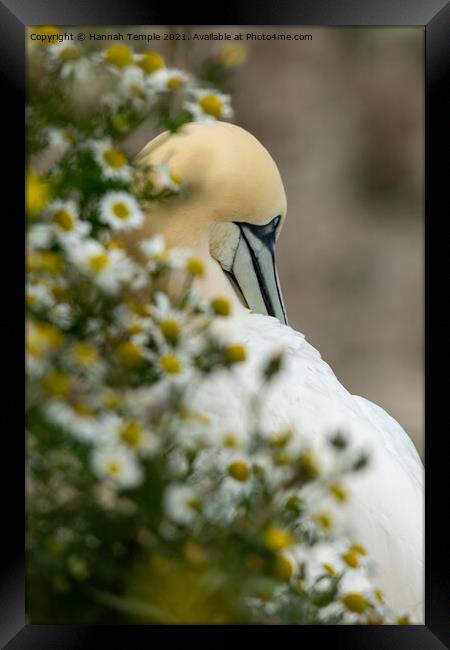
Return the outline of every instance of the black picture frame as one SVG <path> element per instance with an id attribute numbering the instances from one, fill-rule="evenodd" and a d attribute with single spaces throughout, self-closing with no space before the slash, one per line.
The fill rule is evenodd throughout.
<path id="1" fill-rule="evenodd" d="M 217 24 L 226 25 L 391 26 L 421 25 L 425 30 L 426 79 L 425 84 L 425 159 L 426 345 L 426 625 L 394 626 L 271 627 L 263 630 L 266 643 L 289 634 L 295 643 L 313 642 L 327 644 L 334 650 L 356 648 L 384 650 L 390 648 L 432 650 L 450 646 L 449 571 L 447 524 L 448 498 L 445 481 L 449 473 L 444 446 L 448 433 L 439 423 L 439 409 L 443 414 L 446 404 L 445 381 L 437 374 L 446 347 L 445 324 L 441 310 L 446 296 L 438 291 L 439 280 L 446 278 L 447 241 L 440 230 L 450 215 L 448 195 L 448 165 L 445 158 L 449 148 L 450 88 L 450 4 L 444 0 L 277 0 L 255 0 L 245 3 L 229 2 L 220 5 L 213 15 L 210 6 L 188 4 L 177 9 L 176 24 L 203 25 Z M 0 77 L 3 83 L 2 103 L 4 148 L 2 158 L 7 161 L 3 191 L 11 201 L 3 226 L 3 262 L 10 256 L 2 275 L 4 298 L 1 320 L 5 398 L 1 409 L 3 440 L 1 476 L 5 479 L 1 510 L 0 643 L 9 649 L 30 648 L 37 650 L 89 648 L 104 644 L 110 647 L 138 646 L 163 641 L 184 643 L 192 634 L 198 647 L 209 647 L 254 639 L 255 627 L 224 626 L 49 626 L 27 625 L 25 617 L 24 520 L 24 444 L 18 425 L 23 376 L 19 360 L 23 344 L 22 328 L 23 230 L 19 220 L 24 211 L 24 149 L 18 134 L 24 131 L 23 113 L 25 84 L 24 30 L 26 25 L 41 24 L 74 25 L 100 24 L 151 25 L 171 24 L 175 20 L 164 8 L 136 0 L 98 0 L 95 4 L 82 0 L 0 0 Z M 13 137 L 6 146 L 8 134 Z"/>

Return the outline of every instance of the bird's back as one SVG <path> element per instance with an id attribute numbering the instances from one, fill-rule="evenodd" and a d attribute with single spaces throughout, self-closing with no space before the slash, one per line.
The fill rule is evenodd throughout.
<path id="1" fill-rule="evenodd" d="M 400 610 L 412 612 L 416 620 L 422 620 L 423 580 L 423 466 L 412 442 L 400 425 L 381 408 L 361 397 L 351 395 L 340 383 L 329 366 L 301 334 L 273 318 L 258 314 L 246 313 L 221 325 L 219 329 L 223 335 L 245 344 L 248 352 L 248 361 L 235 371 L 235 381 L 220 375 L 205 383 L 196 394 L 196 406 L 213 416 L 220 429 L 245 431 L 250 424 L 242 395 L 260 391 L 261 368 L 269 357 L 281 349 L 285 352 L 284 369 L 264 394 L 261 415 L 262 426 L 269 432 L 292 428 L 323 455 L 324 439 L 338 429 L 347 433 L 357 447 L 367 449 L 371 460 L 369 468 L 353 479 L 349 503 L 345 506 L 347 527 L 354 539 L 365 545 L 378 567 L 379 582 L 392 606 Z"/>

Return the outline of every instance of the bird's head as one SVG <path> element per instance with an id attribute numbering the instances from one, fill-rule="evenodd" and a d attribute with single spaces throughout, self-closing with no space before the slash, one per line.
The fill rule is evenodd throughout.
<path id="1" fill-rule="evenodd" d="M 142 236 L 155 232 L 162 232 L 171 246 L 191 247 L 207 255 L 212 264 L 218 263 L 242 302 L 255 312 L 277 316 L 283 323 L 287 321 L 275 263 L 275 245 L 286 215 L 286 196 L 278 168 L 269 153 L 256 138 L 242 128 L 228 123 L 217 122 L 213 124 L 188 124 L 175 135 L 164 133 L 152 140 L 139 154 L 138 160 L 148 165 L 166 164 L 172 176 L 182 181 L 185 190 L 166 201 L 157 204 L 154 211 L 148 215 Z"/>

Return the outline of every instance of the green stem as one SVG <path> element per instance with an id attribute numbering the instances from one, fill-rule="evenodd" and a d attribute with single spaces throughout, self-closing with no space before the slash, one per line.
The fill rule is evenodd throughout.
<path id="1" fill-rule="evenodd" d="M 170 624 L 175 624 L 180 622 L 174 617 L 154 606 L 136 599 L 122 597 L 113 595 L 109 593 L 95 589 L 89 588 L 88 592 L 94 600 L 111 608 L 126 614 L 144 618 L 150 622 Z"/>

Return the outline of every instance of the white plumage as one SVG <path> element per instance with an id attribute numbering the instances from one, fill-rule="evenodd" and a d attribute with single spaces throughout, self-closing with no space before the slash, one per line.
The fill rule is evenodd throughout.
<path id="1" fill-rule="evenodd" d="M 413 444 L 401 426 L 381 408 L 361 397 L 351 395 L 340 383 L 329 366 L 301 334 L 271 317 L 245 312 L 219 328 L 246 345 L 249 356 L 248 363 L 235 369 L 236 379 L 235 383 L 226 375 L 208 380 L 197 393 L 194 400 L 195 408 L 217 417 L 223 430 L 244 430 L 246 426 L 246 413 L 243 401 L 243 390 L 250 392 L 258 389 L 261 363 L 272 353 L 284 348 L 286 356 L 285 369 L 267 393 L 262 414 L 262 421 L 266 431 L 279 431 L 292 425 L 302 437 L 306 436 L 320 456 L 325 447 L 324 439 L 338 429 L 349 434 L 352 443 L 370 452 L 370 467 L 352 478 L 350 499 L 342 510 L 343 524 L 352 538 L 364 545 L 377 566 L 377 580 L 389 604 L 401 612 L 410 612 L 416 621 L 423 621 L 423 466 Z"/>

